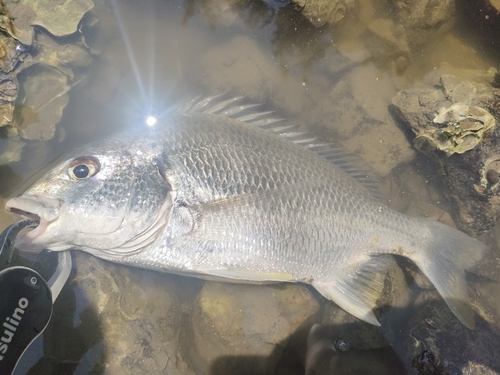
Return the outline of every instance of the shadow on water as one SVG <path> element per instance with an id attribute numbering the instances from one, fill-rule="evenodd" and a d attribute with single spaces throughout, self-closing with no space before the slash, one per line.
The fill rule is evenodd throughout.
<path id="1" fill-rule="evenodd" d="M 457 25 L 461 26 L 456 29 L 461 38 L 472 44 L 483 54 L 498 61 L 500 57 L 500 12 L 491 5 L 492 1 L 484 0 L 461 0 L 456 1 L 457 17 Z"/>
<path id="2" fill-rule="evenodd" d="M 271 356 L 220 356 L 211 365 L 208 374 L 213 375 L 233 374 L 238 375 L 365 375 L 452 375 L 475 374 L 479 371 L 500 371 L 500 333 L 489 323 L 480 317 L 476 317 L 476 330 L 469 330 L 460 324 L 451 314 L 443 314 L 445 318 L 439 316 L 447 308 L 443 300 L 419 306 L 410 319 L 405 320 L 406 324 L 401 325 L 401 319 L 411 313 L 412 308 L 392 308 L 382 319 L 382 326 L 378 328 L 362 323 L 343 324 L 334 326 L 318 325 L 313 344 L 305 348 L 310 325 L 301 327 L 284 344 L 278 344 Z M 336 340 L 343 340 L 350 345 L 349 351 L 342 353 L 329 349 Z M 307 362 L 311 363 L 309 369 L 304 368 Z"/>
<path id="3" fill-rule="evenodd" d="M 74 310 L 76 303 L 76 298 L 69 289 L 65 289 L 59 298 L 64 302 L 56 303 L 51 321 L 43 336 L 43 356 L 25 373 L 29 375 L 70 374 L 80 375 L 105 373 L 106 351 L 102 339 L 97 341 L 93 338 L 99 336 L 100 328 L 100 320 L 92 308 L 87 308 L 80 316 L 86 321 L 85 325 L 74 326 L 72 313 L 68 315 L 68 311 Z M 26 353 L 26 357 L 32 357 Z"/>
<path id="4" fill-rule="evenodd" d="M 352 345 L 346 353 L 336 353 L 327 350 L 313 359 L 312 366 L 306 374 L 305 362 L 308 355 L 305 348 L 309 327 L 303 327 L 292 335 L 284 348 L 279 343 L 275 350 L 269 357 L 257 356 L 223 356 L 216 359 L 210 367 L 208 375 L 223 375 L 227 374 L 244 375 L 297 375 L 356 374 L 389 375 L 405 374 L 403 364 L 387 342 L 385 347 L 374 349 L 358 348 Z M 332 343 L 336 340 L 343 339 L 339 332 L 347 332 L 360 324 L 347 324 L 335 327 L 321 326 L 320 338 Z"/>

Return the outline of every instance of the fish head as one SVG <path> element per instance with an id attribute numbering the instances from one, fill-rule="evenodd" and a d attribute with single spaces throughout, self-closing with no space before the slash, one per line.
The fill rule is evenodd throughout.
<path id="1" fill-rule="evenodd" d="M 17 239 L 16 246 L 22 249 L 62 251 L 73 248 L 82 250 L 99 255 L 106 253 L 110 256 L 122 256 L 138 252 L 156 240 L 168 222 L 172 203 L 172 188 L 162 172 L 162 165 L 159 161 L 160 152 L 155 150 L 156 144 L 146 145 L 131 139 L 115 141 L 103 141 L 74 151 L 44 175 L 21 196 L 10 199 L 6 205 L 8 211 L 32 218 L 39 218 L 40 222 L 38 227 Z"/>

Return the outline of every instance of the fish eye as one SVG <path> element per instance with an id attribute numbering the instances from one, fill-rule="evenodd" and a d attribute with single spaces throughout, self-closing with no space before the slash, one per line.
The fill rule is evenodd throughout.
<path id="1" fill-rule="evenodd" d="M 74 160 L 71 163 L 68 169 L 68 172 L 71 177 L 77 180 L 81 180 L 89 178 L 93 176 L 98 173 L 100 169 L 100 165 L 97 159 L 90 157 L 81 157 Z"/>

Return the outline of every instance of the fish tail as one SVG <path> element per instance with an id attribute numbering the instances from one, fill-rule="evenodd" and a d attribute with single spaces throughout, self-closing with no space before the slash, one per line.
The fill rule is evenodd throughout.
<path id="1" fill-rule="evenodd" d="M 480 261 L 487 247 L 479 241 L 455 229 L 440 223 L 427 221 L 424 223 L 430 233 L 428 242 L 424 249 L 409 256 L 434 285 L 456 317 L 469 329 L 473 329 L 475 325 L 474 320 L 474 314 L 470 302 L 467 285 L 465 279 L 464 270 L 472 267 Z"/>

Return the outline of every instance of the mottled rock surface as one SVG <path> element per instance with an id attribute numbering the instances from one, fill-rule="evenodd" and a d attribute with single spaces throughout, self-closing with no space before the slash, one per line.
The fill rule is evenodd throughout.
<path id="1" fill-rule="evenodd" d="M 192 319 L 195 340 L 194 357 L 203 373 L 210 373 L 208 367 L 216 365 L 218 373 L 227 373 L 264 374 L 272 374 L 277 362 L 291 335 L 310 317 L 318 311 L 319 304 L 306 287 L 298 285 L 257 286 L 214 283 L 207 283 L 198 296 L 197 303 Z M 255 358 L 247 369 L 242 368 L 241 356 Z"/>
<path id="2" fill-rule="evenodd" d="M 456 205 L 455 217 L 460 228 L 470 233 L 480 233 L 491 229 L 500 215 L 499 164 L 500 130 L 498 126 L 500 118 L 500 89 L 491 86 L 497 73 L 494 69 L 486 73 L 466 71 L 458 75 L 434 73 L 426 81 L 400 92 L 393 98 L 392 112 L 399 123 L 407 127 L 417 136 L 414 141 L 416 147 L 436 160 L 443 170 L 450 194 Z"/>

